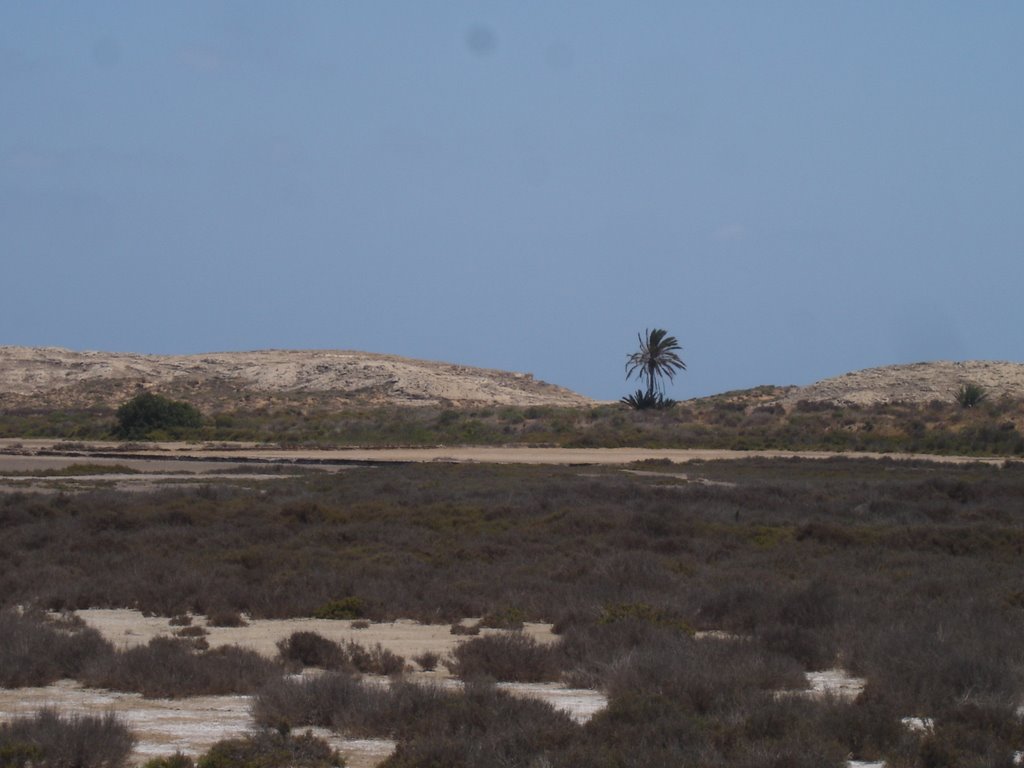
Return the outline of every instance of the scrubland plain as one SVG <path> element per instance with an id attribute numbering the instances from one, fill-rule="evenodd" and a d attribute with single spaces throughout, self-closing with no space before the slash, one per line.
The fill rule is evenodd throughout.
<path id="1" fill-rule="evenodd" d="M 350 765 L 354 768 L 642 766 L 972 768 L 1017 765 L 1024 749 L 1024 590 L 1020 568 L 1024 554 L 1024 368 L 1007 363 L 931 364 L 861 372 L 805 388 L 759 387 L 645 412 L 595 402 L 523 375 L 341 352 L 276 352 L 165 358 L 4 348 L 0 483 L 0 674 L 0 766 L 198 768 Z M 155 387 L 200 407 L 199 422 L 150 430 L 139 441 L 110 444 L 117 402 Z M 430 447 L 432 461 L 397 448 Z"/>
<path id="2" fill-rule="evenodd" d="M 842 766 L 849 760 L 884 760 L 891 768 L 1012 765 L 1024 735 L 1018 708 L 1024 692 L 1024 596 L 1019 572 L 1024 544 L 1024 467 L 839 458 L 689 462 L 646 461 L 625 467 L 401 464 L 214 482 L 125 493 L 100 486 L 74 492 L 11 492 L 0 497 L 0 596 L 0 685 L 38 686 L 62 679 L 150 696 L 251 695 L 253 722 L 268 730 L 225 747 L 239 764 L 258 764 L 259 755 L 326 765 L 337 758 L 299 735 L 313 726 L 351 738 L 392 739 L 396 746 L 383 765 Z M 451 644 L 396 661 L 381 647 L 325 632 L 285 637 L 272 653 L 212 642 L 219 624 L 317 616 L 346 625 L 411 620 L 446 629 Z M 128 607 L 176 622 L 180 635 L 120 648 L 74 618 L 77 610 Z M 607 696 L 607 706 L 582 723 L 542 701 L 514 696 L 494 680 L 594 689 Z M 865 681 L 849 695 L 814 695 L 806 673 L 840 670 Z M 550 624 L 553 634 L 541 643 L 517 630 L 525 621 Z M 0 745 L 35 750 L 31 736 L 0 731 Z M 458 675 L 464 688 L 426 686 L 429 665 L 435 679 Z M 211 746 L 205 765 L 225 758 Z M 310 665 L 327 671 L 290 677 Z M 94 722 L 89 732 L 113 735 Z"/>

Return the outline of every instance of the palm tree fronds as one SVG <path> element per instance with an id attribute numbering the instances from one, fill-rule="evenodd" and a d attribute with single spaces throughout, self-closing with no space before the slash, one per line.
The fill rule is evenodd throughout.
<path id="1" fill-rule="evenodd" d="M 678 353 L 682 348 L 675 336 L 668 335 L 666 329 L 646 329 L 644 334 L 638 334 L 639 350 L 628 355 L 625 367 L 627 380 L 635 375 L 642 382 L 646 382 L 645 402 L 653 402 L 655 395 L 660 395 L 663 391 L 662 378 L 672 382 L 677 372 L 681 370 L 686 370 L 686 366 Z M 633 407 L 642 407 L 630 402 Z M 626 403 L 630 397 L 621 401 Z"/>

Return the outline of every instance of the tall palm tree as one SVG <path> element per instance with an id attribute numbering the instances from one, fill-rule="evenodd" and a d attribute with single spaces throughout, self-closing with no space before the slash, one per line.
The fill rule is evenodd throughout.
<path id="1" fill-rule="evenodd" d="M 639 349 L 627 357 L 626 374 L 627 381 L 635 372 L 640 381 L 646 381 L 647 386 L 646 397 L 649 402 L 654 402 L 656 398 L 661 398 L 663 390 L 662 378 L 672 381 L 677 371 L 686 370 L 686 365 L 677 353 L 682 348 L 675 336 L 670 336 L 665 329 L 647 329 L 644 335 L 638 334 Z"/>

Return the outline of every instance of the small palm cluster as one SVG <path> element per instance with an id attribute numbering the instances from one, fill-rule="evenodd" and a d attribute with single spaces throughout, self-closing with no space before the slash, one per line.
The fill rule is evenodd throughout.
<path id="1" fill-rule="evenodd" d="M 626 376 L 627 380 L 635 374 L 641 382 L 646 382 L 646 390 L 640 388 L 633 394 L 623 397 L 620 401 L 638 410 L 654 408 L 666 408 L 675 405 L 675 401 L 664 396 L 663 379 L 673 380 L 676 373 L 681 370 L 686 371 L 686 365 L 677 353 L 682 349 L 677 339 L 669 334 L 663 329 L 648 330 L 642 335 L 638 334 L 639 349 L 628 356 L 626 367 Z"/>
<path id="2" fill-rule="evenodd" d="M 982 386 L 974 383 L 963 383 L 954 395 L 956 402 L 963 408 L 971 408 L 976 406 L 987 398 L 987 393 Z"/>

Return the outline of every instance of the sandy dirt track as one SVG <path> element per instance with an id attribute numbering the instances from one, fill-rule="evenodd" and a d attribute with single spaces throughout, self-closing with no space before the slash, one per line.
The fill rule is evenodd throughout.
<path id="1" fill-rule="evenodd" d="M 677 463 L 758 458 L 799 458 L 825 460 L 838 457 L 853 458 L 933 461 L 941 463 L 963 463 L 978 462 L 1001 465 L 1014 459 L 999 457 L 942 456 L 929 454 L 761 450 L 622 448 L 583 448 L 460 446 L 454 447 L 309 450 L 292 450 L 239 447 L 206 447 L 181 443 L 159 443 L 118 456 L 118 443 L 91 442 L 83 449 L 64 451 L 61 441 L 0 439 L 0 470 L 14 471 L 15 467 L 31 466 L 33 460 L 56 467 L 79 463 L 111 463 L 154 470 L 154 462 L 160 462 L 160 470 L 182 472 L 221 471 L 254 462 L 319 464 L 325 468 L 348 463 L 428 463 L 432 462 L 564 465 L 622 465 L 645 460 L 667 460 Z M 40 452 L 67 454 L 39 456 Z"/>
<path id="2" fill-rule="evenodd" d="M 165 444 L 120 455 L 117 444 L 90 443 L 85 449 L 63 450 L 58 441 L 22 441 L 0 440 L 0 493 L 24 491 L 52 493 L 103 488 L 116 491 L 145 492 L 172 485 L 177 487 L 225 483 L 249 487 L 297 472 L 335 472 L 360 471 L 370 466 L 397 463 L 474 463 L 579 466 L 617 466 L 637 475 L 645 472 L 629 467 L 633 461 L 667 460 L 677 464 L 706 461 L 725 461 L 757 458 L 780 459 L 795 458 L 825 460 L 836 457 L 928 461 L 942 463 L 984 463 L 1001 467 L 1021 459 L 902 454 L 662 449 L 625 448 L 609 449 L 580 449 L 517 447 L 478 447 L 321 450 L 269 450 L 244 447 L 211 449 L 181 444 Z M 676 473 L 680 480 L 707 483 L 712 481 Z M 81 475 L 74 470 L 76 466 L 86 465 Z M 105 467 L 109 471 L 98 473 L 95 469 Z"/>
<path id="3" fill-rule="evenodd" d="M 742 451 L 718 449 L 579 448 L 487 447 L 454 447 L 450 448 L 372 449 L 354 449 L 330 451 L 251 451 L 244 456 L 268 460 L 281 459 L 368 462 L 415 462 L 419 463 L 438 462 L 554 465 L 623 465 L 638 461 L 666 459 L 675 463 L 684 463 L 696 461 L 737 460 L 753 458 L 800 458 L 821 460 L 839 457 L 850 458 L 920 460 L 948 463 L 963 463 L 978 462 L 1003 464 L 1007 459 L 919 454 L 890 454 L 859 452 L 837 453 L 813 451 Z M 217 451 L 204 451 L 194 454 L 198 457 L 215 455 Z M 238 456 L 227 451 L 225 457 Z"/>
<path id="4" fill-rule="evenodd" d="M 479 463 L 578 466 L 618 466 L 637 475 L 644 472 L 627 468 L 633 462 L 647 460 L 669 460 L 676 464 L 704 461 L 723 461 L 759 458 L 827 460 L 836 457 L 929 461 L 941 463 L 984 463 L 1001 467 L 1021 459 L 901 454 L 704 450 L 619 448 L 615 449 L 512 448 L 486 447 L 322 450 L 310 451 L 204 449 L 184 446 L 166 446 L 124 455 L 109 454 L 116 446 L 89 445 L 90 451 L 76 450 L 60 456 L 61 448 L 50 441 L 36 441 L 35 450 L 43 450 L 45 455 L 26 453 L 5 453 L 5 441 L 0 440 L 0 493 L 27 491 L 43 493 L 74 492 L 102 488 L 115 491 L 146 492 L 169 486 L 201 486 L 216 482 L 250 487 L 300 471 L 329 472 L 361 471 L 370 466 L 392 463 Z M 126 472 L 77 474 L 72 468 L 76 465 L 125 468 Z M 708 480 L 677 473 L 679 480 L 715 484 Z"/>

